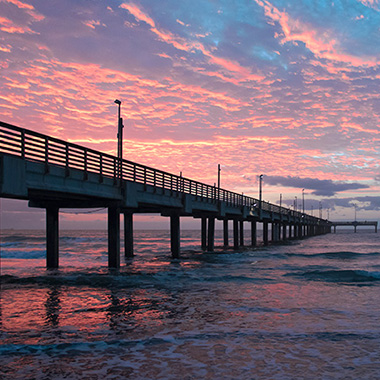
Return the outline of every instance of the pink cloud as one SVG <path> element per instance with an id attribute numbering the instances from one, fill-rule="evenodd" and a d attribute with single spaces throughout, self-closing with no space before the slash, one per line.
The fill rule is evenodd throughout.
<path id="1" fill-rule="evenodd" d="M 144 21 L 151 27 L 151 31 L 157 35 L 161 40 L 173 46 L 177 49 L 189 53 L 196 51 L 201 51 L 205 57 L 207 57 L 210 64 L 214 64 L 220 67 L 237 78 L 229 81 L 237 84 L 243 81 L 260 81 L 266 78 L 261 75 L 252 73 L 251 70 L 242 66 L 235 60 L 217 56 L 208 49 L 199 41 L 188 41 L 156 26 L 156 24 L 153 19 L 149 16 L 136 5 L 123 3 L 119 6 L 129 12 L 139 21 Z M 224 80 L 228 81 L 228 79 L 222 74 L 217 75 Z M 199 72 L 208 75 L 207 71 L 205 72 L 197 70 Z"/>

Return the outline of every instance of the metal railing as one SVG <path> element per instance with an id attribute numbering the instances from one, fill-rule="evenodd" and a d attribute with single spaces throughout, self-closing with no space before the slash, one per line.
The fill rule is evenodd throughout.
<path id="1" fill-rule="evenodd" d="M 75 144 L 26 129 L 21 128 L 0 121 L 0 152 L 20 157 L 26 160 L 44 163 L 46 172 L 48 172 L 50 163 L 66 168 L 65 174 L 69 175 L 71 169 L 77 169 L 83 171 L 83 180 L 87 179 L 89 173 L 99 174 L 100 181 L 104 177 L 113 178 L 117 184 L 120 179 L 169 190 L 178 194 L 189 194 L 206 201 L 216 203 L 220 201 L 226 202 L 228 206 L 239 207 L 245 206 L 253 210 L 261 210 L 283 215 L 289 215 L 296 218 L 304 218 L 315 223 L 322 220 L 318 218 L 263 201 L 261 201 L 261 207 L 258 199 L 233 192 L 186 178 L 129 161 L 124 159 L 120 161 L 117 157 Z"/>

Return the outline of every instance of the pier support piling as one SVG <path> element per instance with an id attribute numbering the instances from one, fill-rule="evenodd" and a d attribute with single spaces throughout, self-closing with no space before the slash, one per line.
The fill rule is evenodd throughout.
<path id="1" fill-rule="evenodd" d="M 234 245 L 233 245 L 235 250 L 239 248 L 239 221 L 236 219 L 234 219 L 233 222 L 233 241 Z"/>
<path id="2" fill-rule="evenodd" d="M 256 221 L 251 221 L 251 246 L 253 246 L 253 247 L 257 245 L 257 227 Z"/>
<path id="3" fill-rule="evenodd" d="M 224 247 L 228 247 L 229 245 L 228 227 L 228 219 L 224 219 L 223 222 L 223 235 Z"/>
<path id="4" fill-rule="evenodd" d="M 214 251 L 214 247 L 215 229 L 215 217 L 209 217 L 208 222 L 208 242 L 207 249 L 209 252 L 213 252 Z"/>
<path id="5" fill-rule="evenodd" d="M 283 229 L 283 235 L 282 240 L 285 241 L 287 240 L 287 227 L 285 223 L 284 223 L 282 227 Z"/>
<path id="6" fill-rule="evenodd" d="M 132 257 L 134 256 L 133 247 L 134 249 L 133 236 L 133 213 L 128 212 L 124 212 L 124 245 L 125 257 Z"/>
<path id="7" fill-rule="evenodd" d="M 264 220 L 263 225 L 263 241 L 264 245 L 268 245 L 268 222 L 265 222 Z"/>
<path id="8" fill-rule="evenodd" d="M 239 230 L 240 234 L 240 246 L 244 246 L 244 222 L 242 219 L 240 222 L 240 226 Z"/>
<path id="9" fill-rule="evenodd" d="M 47 207 L 46 210 L 46 268 L 58 268 L 59 262 L 59 209 L 55 207 Z"/>
<path id="10" fill-rule="evenodd" d="M 109 207 L 108 210 L 108 266 L 111 268 L 120 268 L 120 210 L 116 207 Z"/>
<path id="11" fill-rule="evenodd" d="M 174 214 L 170 216 L 170 222 L 171 242 L 171 249 L 172 257 L 175 258 L 179 258 L 180 246 L 180 218 L 178 214 Z"/>
<path id="12" fill-rule="evenodd" d="M 201 220 L 201 249 L 204 251 L 206 251 L 207 247 L 207 219 L 206 217 L 202 217 Z"/>

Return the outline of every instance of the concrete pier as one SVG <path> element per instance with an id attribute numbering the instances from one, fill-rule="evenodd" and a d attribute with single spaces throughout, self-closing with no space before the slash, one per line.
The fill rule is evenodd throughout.
<path id="1" fill-rule="evenodd" d="M 215 233 L 215 219 L 223 220 L 223 242 L 225 247 L 229 246 L 228 221 L 233 220 L 233 246 L 236 250 L 245 245 L 244 236 L 244 222 L 251 222 L 251 246 L 257 246 L 257 223 L 263 223 L 263 244 L 268 245 L 269 222 L 272 227 L 272 241 L 280 241 L 282 225 L 284 241 L 289 228 L 288 236 L 296 238 L 331 232 L 332 223 L 326 220 L 292 210 L 244 195 L 223 189 L 187 178 L 149 167 L 82 146 L 2 122 L 0 122 L 0 197 L 27 200 L 30 207 L 46 209 L 46 267 L 56 269 L 59 265 L 59 209 L 108 208 L 108 264 L 110 268 L 120 268 L 120 213 L 124 214 L 124 254 L 127 259 L 133 257 L 133 213 L 146 214 L 156 213 L 170 218 L 170 250 L 173 258 L 180 257 L 180 217 L 201 218 L 201 250 L 214 251 Z M 377 233 L 377 221 L 375 227 Z"/>
<path id="2" fill-rule="evenodd" d="M 251 221 L 251 246 L 254 247 L 257 245 L 257 222 L 255 221 Z"/>
<path id="3" fill-rule="evenodd" d="M 240 246 L 244 247 L 244 222 L 242 219 L 239 224 L 240 224 L 239 228 L 240 238 Z"/>
<path id="4" fill-rule="evenodd" d="M 179 214 L 172 214 L 170 217 L 170 227 L 171 249 L 172 257 L 175 258 L 179 258 L 180 250 L 180 219 Z"/>
<path id="5" fill-rule="evenodd" d="M 133 236 L 133 213 L 129 212 L 124 212 L 124 246 L 125 256 L 126 258 L 130 258 L 134 256 L 133 245 L 134 247 Z"/>
<path id="6" fill-rule="evenodd" d="M 208 222 L 208 240 L 207 249 L 209 252 L 213 252 L 214 251 L 215 233 L 215 217 L 209 217 Z"/>
<path id="7" fill-rule="evenodd" d="M 111 268 L 120 268 L 120 212 L 119 208 L 115 207 L 109 207 L 108 210 L 108 266 Z"/>
<path id="8" fill-rule="evenodd" d="M 201 249 L 204 251 L 206 251 L 207 247 L 207 219 L 206 217 L 202 217 L 201 220 Z"/>
<path id="9" fill-rule="evenodd" d="M 224 247 L 228 247 L 229 245 L 229 238 L 228 223 L 228 219 L 223 219 L 223 237 Z"/>
<path id="10" fill-rule="evenodd" d="M 46 264 L 47 268 L 58 268 L 59 264 L 59 211 L 57 207 L 48 207 L 46 210 Z"/>
<path id="11" fill-rule="evenodd" d="M 264 245 L 268 245 L 269 241 L 268 238 L 268 234 L 269 230 L 268 225 L 269 223 L 265 221 L 263 223 L 263 241 Z"/>
<path id="12" fill-rule="evenodd" d="M 233 222 L 233 245 L 234 249 L 238 249 L 239 247 L 239 221 L 236 219 L 234 219 Z"/>

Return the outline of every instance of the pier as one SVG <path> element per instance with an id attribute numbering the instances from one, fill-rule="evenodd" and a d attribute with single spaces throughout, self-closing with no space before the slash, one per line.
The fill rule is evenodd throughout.
<path id="1" fill-rule="evenodd" d="M 157 213 L 170 219 L 170 248 L 173 259 L 180 257 L 180 220 L 182 216 L 201 219 L 201 249 L 207 251 L 214 252 L 215 220 L 223 220 L 223 238 L 225 247 L 230 246 L 229 227 L 231 221 L 233 228 L 232 245 L 234 249 L 245 246 L 257 246 L 257 225 L 261 222 L 263 230 L 263 244 L 330 233 L 332 225 L 329 221 L 250 197 L 149 167 L 26 129 L 0 122 L 0 197 L 27 200 L 30 207 L 42 208 L 46 210 L 46 264 L 48 268 L 57 268 L 59 264 L 59 210 L 67 208 L 94 208 L 103 207 L 108 209 L 108 264 L 110 268 L 118 268 L 120 264 L 120 214 L 124 215 L 124 225 L 125 257 L 133 257 L 133 215 L 139 213 Z M 250 225 L 250 242 L 244 241 L 244 225 Z M 269 241 L 269 228 L 271 224 L 271 238 Z"/>
<path id="2" fill-rule="evenodd" d="M 353 226 L 354 228 L 354 233 L 358 232 L 357 231 L 357 227 L 360 226 L 373 226 L 375 230 L 375 233 L 377 233 L 378 222 L 376 221 L 343 221 L 339 222 L 331 222 L 331 227 L 333 227 L 334 231 L 335 234 L 336 232 L 336 227 L 339 226 Z"/>

